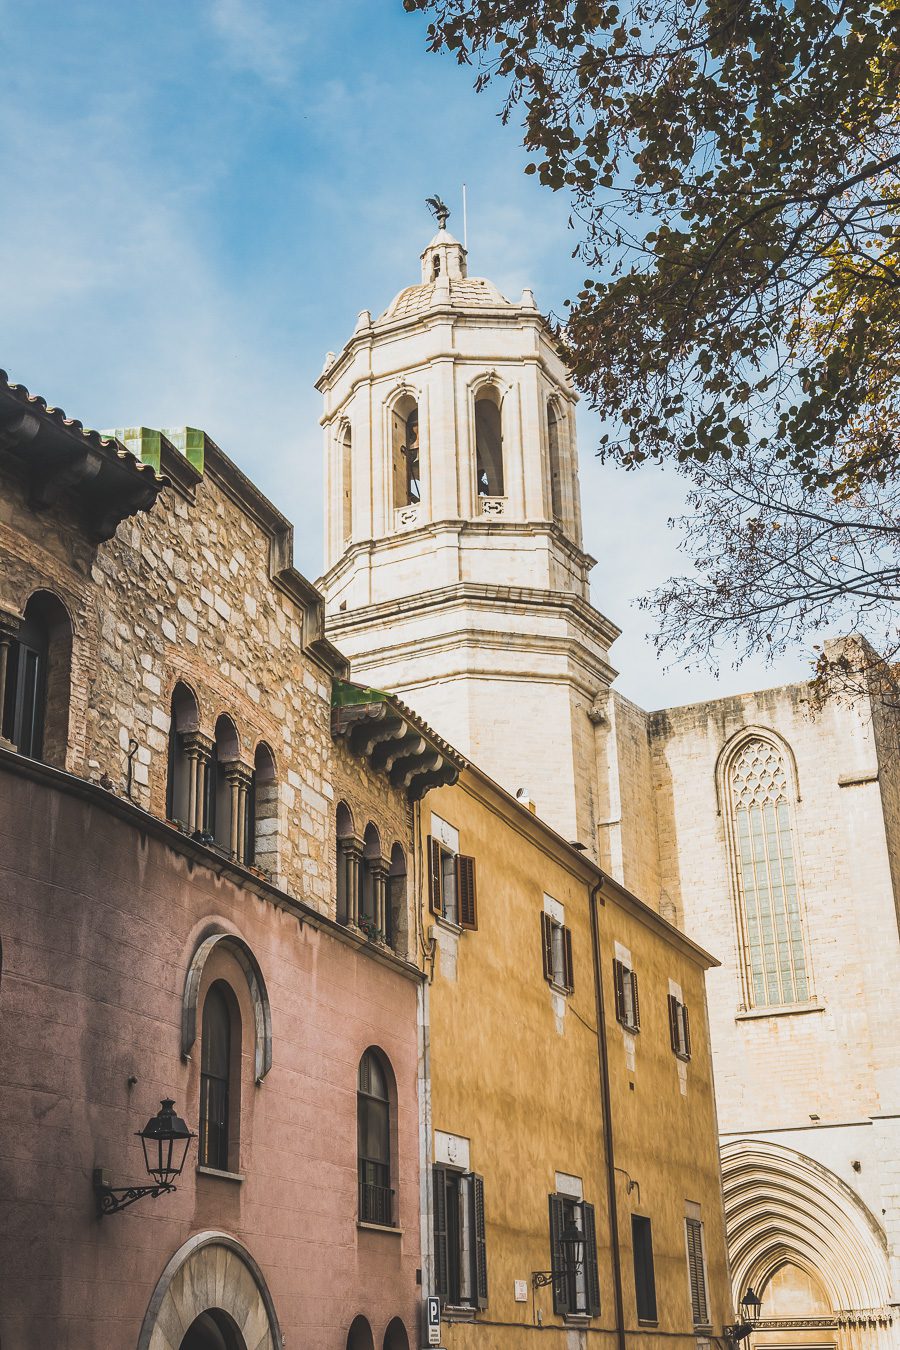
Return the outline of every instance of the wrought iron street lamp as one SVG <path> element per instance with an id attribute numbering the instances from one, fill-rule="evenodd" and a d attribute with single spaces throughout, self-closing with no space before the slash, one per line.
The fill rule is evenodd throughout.
<path id="1" fill-rule="evenodd" d="M 570 1271 L 576 1276 L 582 1268 L 584 1257 L 584 1235 L 571 1217 L 565 1224 L 558 1242 L 563 1258 L 562 1269 L 557 1271 L 532 1271 L 531 1281 L 533 1289 L 547 1286 L 562 1279 Z"/>
<path id="2" fill-rule="evenodd" d="M 153 1185 L 125 1187 L 113 1187 L 107 1184 L 103 1169 L 94 1169 L 93 1182 L 99 1216 L 115 1213 L 145 1196 L 155 1197 L 176 1189 L 174 1182 L 183 1170 L 191 1140 L 196 1137 L 181 1117 L 175 1115 L 173 1099 L 162 1099 L 160 1110 L 137 1135 L 142 1142 L 147 1173 L 153 1178 Z"/>
<path id="3" fill-rule="evenodd" d="M 750 1285 L 740 1302 L 740 1309 L 743 1321 L 722 1328 L 725 1336 L 734 1342 L 744 1341 L 751 1333 L 756 1323 L 759 1319 L 762 1302 Z"/>

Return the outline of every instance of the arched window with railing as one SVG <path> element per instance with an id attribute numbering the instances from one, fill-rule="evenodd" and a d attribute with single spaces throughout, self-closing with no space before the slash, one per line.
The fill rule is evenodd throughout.
<path id="1" fill-rule="evenodd" d="M 391 1184 L 392 1124 L 391 1097 L 392 1075 L 387 1061 L 377 1049 L 368 1048 L 359 1062 L 357 1095 L 358 1143 L 359 1221 L 391 1226 L 395 1223 L 394 1191 Z"/>
<path id="2" fill-rule="evenodd" d="M 730 752 L 724 766 L 724 780 L 737 896 L 746 1001 L 755 1007 L 804 1003 L 811 997 L 803 925 L 803 912 L 796 856 L 791 783 L 792 767 L 777 740 L 753 734 L 741 740 Z"/>
<path id="3" fill-rule="evenodd" d="M 199 1161 L 201 1165 L 224 1171 L 237 1171 L 237 1126 L 240 1116 L 241 1017 L 236 997 L 225 980 L 216 980 L 207 990 L 202 1012 L 199 1123 Z"/>

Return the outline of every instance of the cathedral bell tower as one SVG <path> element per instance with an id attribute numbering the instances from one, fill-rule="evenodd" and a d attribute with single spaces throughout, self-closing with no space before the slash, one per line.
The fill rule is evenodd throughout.
<path id="1" fill-rule="evenodd" d="M 319 583 L 326 597 L 328 633 L 351 661 L 353 679 L 398 693 L 439 732 L 513 793 L 527 794 L 548 824 L 597 853 L 593 785 L 597 770 L 590 711 L 614 676 L 607 653 L 619 630 L 589 604 L 588 575 L 594 561 L 582 551 L 573 390 L 550 331 L 529 289 L 513 304 L 488 280 L 468 276 L 466 249 L 446 230 L 446 216 L 421 255 L 421 281 L 402 290 L 378 319 L 363 311 L 343 351 L 329 356 L 317 386 L 324 398 L 325 464 L 325 574 Z"/>

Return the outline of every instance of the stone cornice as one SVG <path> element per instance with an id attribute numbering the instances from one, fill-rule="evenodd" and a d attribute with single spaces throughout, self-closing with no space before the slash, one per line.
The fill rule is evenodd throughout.
<path id="1" fill-rule="evenodd" d="M 300 921 L 328 934 L 345 945 L 356 948 L 362 956 L 390 967 L 408 979 L 422 981 L 424 976 L 418 968 L 386 948 L 376 947 L 320 911 L 311 903 L 287 893 L 253 871 L 225 857 L 213 849 L 192 839 L 173 826 L 137 806 L 132 802 L 77 776 L 27 758 L 0 745 L 0 773 L 35 782 L 101 809 L 138 831 L 154 838 L 191 862 L 292 914 Z"/>

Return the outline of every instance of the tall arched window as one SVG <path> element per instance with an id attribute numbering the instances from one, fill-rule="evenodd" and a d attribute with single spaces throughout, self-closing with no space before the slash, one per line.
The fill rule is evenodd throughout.
<path id="1" fill-rule="evenodd" d="M 491 386 L 478 391 L 475 401 L 476 484 L 478 496 L 504 496 L 504 478 L 501 417 L 499 395 Z"/>
<path id="2" fill-rule="evenodd" d="M 547 406 L 547 422 L 552 518 L 558 523 L 562 523 L 563 513 L 561 434 L 562 427 L 559 407 L 552 398 Z"/>
<path id="3" fill-rule="evenodd" d="M 38 591 L 26 603 L 23 620 L 15 634 L 0 646 L 0 688 L 0 733 L 15 746 L 19 753 L 64 768 L 68 743 L 72 640 L 72 627 L 67 611 L 57 597 L 50 592 Z"/>
<path id="4" fill-rule="evenodd" d="M 195 760 L 189 753 L 187 742 L 189 737 L 198 731 L 199 715 L 197 701 L 192 691 L 183 682 L 178 682 L 173 691 L 171 703 L 171 717 L 169 737 L 166 811 L 168 819 L 180 821 L 192 831 L 197 827 L 196 795 L 197 791 L 197 772 Z"/>
<path id="5" fill-rule="evenodd" d="M 355 847 L 355 835 L 352 815 L 346 803 L 342 801 L 338 805 L 336 811 L 336 917 L 340 924 L 356 923 L 357 905 L 357 873 L 358 859 Z"/>
<path id="6" fill-rule="evenodd" d="M 363 858 L 359 878 L 359 926 L 373 934 L 384 935 L 384 900 L 386 873 L 382 860 L 380 835 L 375 825 L 370 822 L 365 829 L 363 845 Z"/>
<path id="7" fill-rule="evenodd" d="M 348 424 L 344 430 L 341 440 L 341 480 L 342 502 L 342 541 L 347 542 L 352 537 L 352 433 Z"/>
<path id="8" fill-rule="evenodd" d="M 236 766 L 239 754 L 239 742 L 235 724 L 229 716 L 222 714 L 217 720 L 215 727 L 215 741 L 207 777 L 208 797 L 205 827 L 220 847 L 236 853 L 239 834 L 238 804 L 233 782 L 233 774 L 229 776 L 230 766 Z"/>
<path id="9" fill-rule="evenodd" d="M 238 1170 L 232 1166 L 236 1131 L 232 1125 L 239 1117 L 240 1015 L 233 992 L 224 981 L 217 980 L 208 989 L 204 1003 L 202 1016 L 199 1129 L 199 1162 L 203 1165 L 221 1170 Z"/>
<path id="10" fill-rule="evenodd" d="M 388 1225 L 393 1224 L 393 1191 L 391 1187 L 391 1129 L 389 1087 L 386 1069 L 377 1051 L 369 1048 L 361 1058 L 358 1074 L 358 1151 L 359 1221 Z"/>
<path id="11" fill-rule="evenodd" d="M 273 875 L 277 872 L 278 812 L 278 792 L 274 757 L 269 747 L 262 741 L 256 748 L 252 781 L 247 798 L 245 830 L 245 860 Z"/>
<path id="12" fill-rule="evenodd" d="M 395 843 L 391 852 L 390 866 L 388 880 L 388 899 L 386 907 L 386 940 L 393 949 L 401 954 L 405 954 L 407 949 L 407 866 L 404 851 L 399 843 Z"/>
<path id="13" fill-rule="evenodd" d="M 759 736 L 743 741 L 728 765 L 727 778 L 743 936 L 746 982 L 752 1006 L 802 1003 L 810 998 L 803 939 L 800 898 L 796 871 L 788 778 L 784 757 L 776 744 Z"/>
<path id="14" fill-rule="evenodd" d="M 391 418 L 393 490 L 393 504 L 396 509 L 418 503 L 421 498 L 421 474 L 419 452 L 419 416 L 418 405 L 411 396 L 406 396 L 397 402 L 392 411 Z"/>

